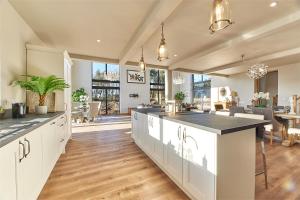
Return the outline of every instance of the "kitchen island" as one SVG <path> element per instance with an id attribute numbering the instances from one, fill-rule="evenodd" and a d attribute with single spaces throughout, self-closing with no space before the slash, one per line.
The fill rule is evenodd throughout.
<path id="1" fill-rule="evenodd" d="M 255 165 L 256 143 L 256 127 L 263 126 L 270 123 L 269 121 L 238 118 L 213 115 L 214 114 L 202 114 L 190 112 L 180 114 L 172 115 L 162 112 L 144 109 L 132 111 L 132 136 L 135 142 L 187 195 L 194 199 L 255 199 Z"/>

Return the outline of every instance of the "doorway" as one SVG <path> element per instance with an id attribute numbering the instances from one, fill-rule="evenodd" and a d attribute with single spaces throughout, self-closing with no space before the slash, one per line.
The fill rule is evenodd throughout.
<path id="1" fill-rule="evenodd" d="M 101 102 L 101 114 L 109 115 L 114 114 L 119 114 L 120 110 L 119 105 L 120 107 L 120 90 L 119 69 L 119 65 L 113 64 L 101 63 L 93 62 L 92 65 L 92 100 L 97 102 Z"/>

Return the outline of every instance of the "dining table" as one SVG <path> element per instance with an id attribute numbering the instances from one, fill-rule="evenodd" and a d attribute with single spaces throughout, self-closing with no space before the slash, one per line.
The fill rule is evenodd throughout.
<path id="1" fill-rule="evenodd" d="M 296 128 L 297 122 L 297 120 L 300 120 L 300 114 L 281 113 L 275 113 L 274 116 L 277 117 L 281 118 L 285 120 L 288 120 L 290 122 L 287 128 Z M 294 136 L 290 137 L 287 133 L 288 132 L 286 129 L 286 134 L 288 137 L 288 139 L 287 140 L 283 140 L 282 144 L 285 146 L 292 146 L 292 140 L 294 140 Z"/>

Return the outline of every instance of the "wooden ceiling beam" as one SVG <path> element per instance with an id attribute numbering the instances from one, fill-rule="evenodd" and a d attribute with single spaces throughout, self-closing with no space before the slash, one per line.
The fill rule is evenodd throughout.
<path id="1" fill-rule="evenodd" d="M 126 62 L 132 58 L 132 57 L 147 40 L 152 36 L 155 31 L 157 31 L 163 21 L 165 21 L 167 18 L 177 7 L 183 0 L 159 0 L 155 5 L 148 15 L 146 15 L 146 17 L 142 23 L 135 32 L 121 53 L 120 58 L 119 64 L 122 65 L 126 64 Z"/>
<path id="2" fill-rule="evenodd" d="M 256 63 L 266 62 L 269 61 L 282 58 L 289 56 L 298 55 L 300 55 L 300 47 L 296 47 L 298 48 L 290 49 L 286 50 L 277 52 L 270 54 L 256 57 L 252 58 L 249 58 L 235 62 L 227 64 L 209 69 L 203 71 L 203 73 L 211 74 L 222 70 L 228 69 L 245 65 L 252 65 Z"/>
<path id="3" fill-rule="evenodd" d="M 188 56 L 174 63 L 170 64 L 171 68 L 177 68 L 182 66 L 186 66 L 190 64 L 196 60 L 201 58 L 205 59 L 206 56 L 209 56 L 220 52 L 224 52 L 226 50 L 230 48 L 233 48 L 245 42 L 249 42 L 254 41 L 273 34 L 283 30 L 289 26 L 289 25 L 300 22 L 300 10 L 289 15 L 270 23 L 243 34 L 228 41 L 212 47 L 205 50 L 202 50 Z"/>

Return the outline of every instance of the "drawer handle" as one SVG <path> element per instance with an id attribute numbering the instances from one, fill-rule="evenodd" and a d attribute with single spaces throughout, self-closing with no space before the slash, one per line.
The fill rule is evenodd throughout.
<path id="1" fill-rule="evenodd" d="M 184 128 L 183 131 L 183 140 L 186 144 L 186 128 Z"/>
<path id="2" fill-rule="evenodd" d="M 178 129 L 178 139 L 181 140 L 181 126 L 179 126 Z"/>
<path id="3" fill-rule="evenodd" d="M 64 139 L 61 139 L 60 142 L 64 142 Z"/>
<path id="4" fill-rule="evenodd" d="M 25 147 L 24 142 L 23 144 L 20 140 L 19 143 L 19 147 L 21 144 L 22 148 L 22 157 L 20 158 L 19 159 L 20 164 L 21 162 L 25 157 Z M 20 151 L 19 149 L 19 153 L 20 155 Z"/>
<path id="5" fill-rule="evenodd" d="M 56 123 L 57 122 L 53 122 L 49 125 L 55 125 Z"/>
<path id="6" fill-rule="evenodd" d="M 30 147 L 30 141 L 25 138 L 24 140 L 27 144 L 28 150 L 27 154 L 26 152 L 25 154 L 25 158 L 29 155 L 31 150 Z M 25 148 L 24 147 L 24 152 L 25 152 Z M 24 146 L 25 146 L 25 145 L 24 144 Z"/>

